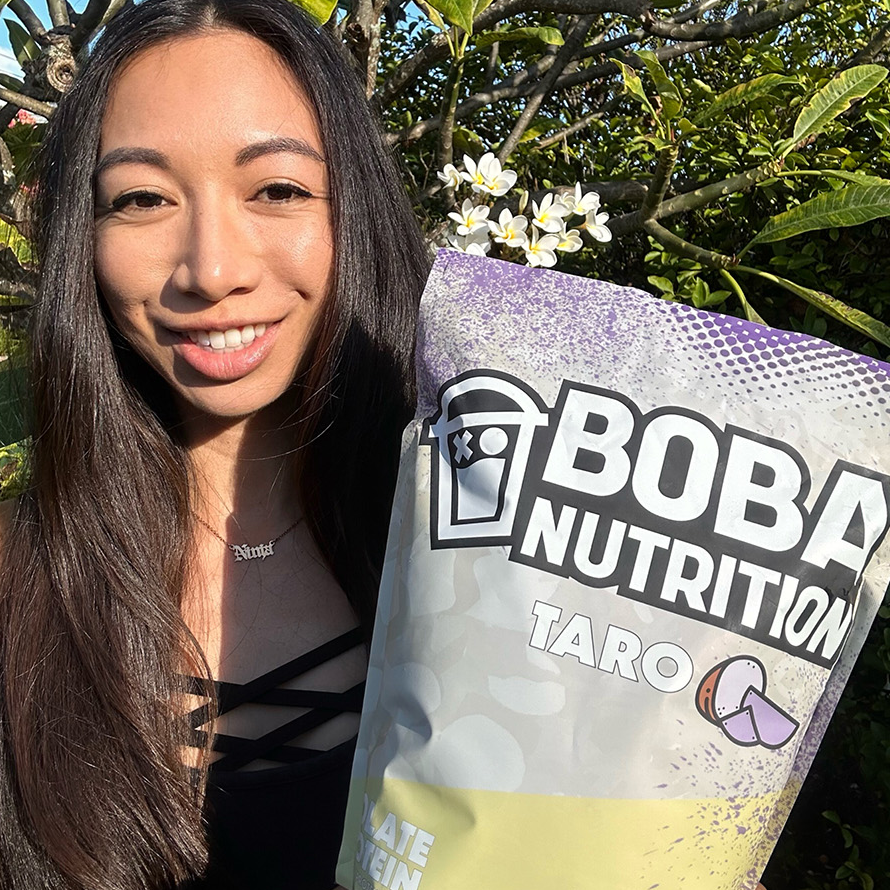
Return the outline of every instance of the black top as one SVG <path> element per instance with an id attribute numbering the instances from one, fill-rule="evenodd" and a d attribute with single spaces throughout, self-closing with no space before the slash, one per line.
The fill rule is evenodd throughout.
<path id="1" fill-rule="evenodd" d="M 285 682 L 365 642 L 361 630 L 357 628 L 246 684 L 215 683 L 220 715 L 248 702 L 277 705 L 310 710 L 255 741 L 221 734 L 214 737 L 213 750 L 225 754 L 211 766 L 205 808 L 211 864 L 205 877 L 180 890 L 330 890 L 335 884 L 334 873 L 342 832 L 355 740 L 349 740 L 326 752 L 286 744 L 342 712 L 360 712 L 364 684 L 358 684 L 342 694 L 276 688 Z M 209 717 L 207 704 L 189 713 L 197 746 L 207 737 L 199 728 Z M 284 766 L 260 770 L 238 771 L 255 758 L 279 762 Z M 192 690 L 200 695 L 200 685 L 196 679 Z"/>

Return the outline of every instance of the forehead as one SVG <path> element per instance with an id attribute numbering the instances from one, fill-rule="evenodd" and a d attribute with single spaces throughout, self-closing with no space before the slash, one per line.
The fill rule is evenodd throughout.
<path id="1" fill-rule="evenodd" d="M 298 136 L 320 150 L 321 144 L 316 117 L 309 100 L 288 67 L 267 44 L 243 32 L 226 29 L 215 29 L 193 36 L 175 38 L 141 51 L 118 72 L 111 88 L 103 121 L 100 153 L 122 145 L 206 149 L 210 144 L 221 150 L 230 146 L 236 151 L 251 141 L 272 135 Z"/>

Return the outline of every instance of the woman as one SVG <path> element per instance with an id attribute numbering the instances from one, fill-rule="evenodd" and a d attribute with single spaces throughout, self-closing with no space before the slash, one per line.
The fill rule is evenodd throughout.
<path id="1" fill-rule="evenodd" d="M 0 885 L 4 888 L 168 888 L 202 875 L 208 857 L 201 811 L 209 826 L 209 872 L 193 887 L 331 888 L 366 656 L 361 642 L 372 614 L 402 426 L 410 408 L 414 309 L 429 262 L 400 183 L 339 48 L 284 0 L 148 0 L 113 19 L 54 116 L 46 138 L 38 196 L 42 285 L 33 325 L 33 486 L 4 521 L 0 606 L 0 763 Z M 220 719 L 210 724 L 210 677 L 219 680 Z"/>

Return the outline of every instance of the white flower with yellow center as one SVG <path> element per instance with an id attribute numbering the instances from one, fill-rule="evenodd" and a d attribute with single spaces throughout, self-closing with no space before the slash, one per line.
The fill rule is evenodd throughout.
<path id="1" fill-rule="evenodd" d="M 551 193 L 547 193 L 540 204 L 532 200 L 533 217 L 532 223 L 544 233 L 558 233 L 563 226 L 563 221 L 571 212 L 562 201 Z"/>
<path id="2" fill-rule="evenodd" d="M 528 226 L 528 220 L 522 215 L 513 216 L 510 210 L 505 208 L 500 214 L 497 222 L 489 220 L 488 225 L 493 237 L 496 242 L 505 244 L 510 247 L 523 247 L 528 241 L 526 230 Z"/>
<path id="3" fill-rule="evenodd" d="M 574 214 L 581 216 L 585 216 L 592 212 L 596 212 L 600 206 L 600 198 L 597 192 L 590 191 L 582 195 L 580 183 L 576 182 L 573 193 L 568 193 L 561 196 L 562 203 Z"/>
<path id="4" fill-rule="evenodd" d="M 472 190 L 478 193 L 490 194 L 496 197 L 502 196 L 508 192 L 516 182 L 517 174 L 513 171 L 502 169 L 501 164 L 493 153 L 488 152 L 481 157 L 478 164 L 468 155 L 464 155 L 465 172 L 461 173 L 462 178 L 471 184 Z"/>
<path id="5" fill-rule="evenodd" d="M 457 188 L 461 185 L 462 179 L 461 174 L 453 164 L 446 164 L 442 171 L 437 172 L 437 177 L 446 187 Z"/>
<path id="6" fill-rule="evenodd" d="M 471 199 L 465 199 L 459 212 L 452 211 L 447 216 L 458 224 L 456 231 L 458 235 L 467 235 L 480 229 L 487 229 L 487 219 L 490 211 L 489 207 L 483 205 L 475 206 Z"/>
<path id="7" fill-rule="evenodd" d="M 595 240 L 605 243 L 612 241 L 612 232 L 605 224 L 609 218 L 609 214 L 605 212 L 598 213 L 595 209 L 586 215 L 586 219 L 582 228 L 586 228 L 589 233 Z"/>
<path id="8" fill-rule="evenodd" d="M 535 229 L 531 229 L 531 240 L 524 247 L 526 259 L 529 266 L 551 267 L 556 265 L 557 259 L 555 251 L 560 240 L 558 234 L 546 234 L 539 237 L 539 233 Z"/>
<path id="9" fill-rule="evenodd" d="M 488 254 L 491 248 L 488 232 L 481 230 L 477 230 L 468 234 L 464 234 L 448 237 L 449 245 L 454 249 L 469 254 L 480 256 L 484 256 Z"/>
<path id="10" fill-rule="evenodd" d="M 564 226 L 558 234 L 559 242 L 556 247 L 557 250 L 570 253 L 576 252 L 582 248 L 583 244 L 579 230 L 573 228 L 567 231 Z"/>

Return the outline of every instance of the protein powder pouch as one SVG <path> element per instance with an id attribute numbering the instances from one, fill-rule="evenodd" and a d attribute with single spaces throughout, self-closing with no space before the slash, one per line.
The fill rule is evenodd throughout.
<path id="1" fill-rule="evenodd" d="M 349 890 L 573 890 L 673 890 L 678 887 L 737 890 L 756 886 L 890 580 L 890 366 L 820 340 L 666 302 L 628 288 L 443 250 L 436 261 L 422 300 L 417 357 L 419 400 L 416 417 L 405 433 L 338 877 Z"/>

